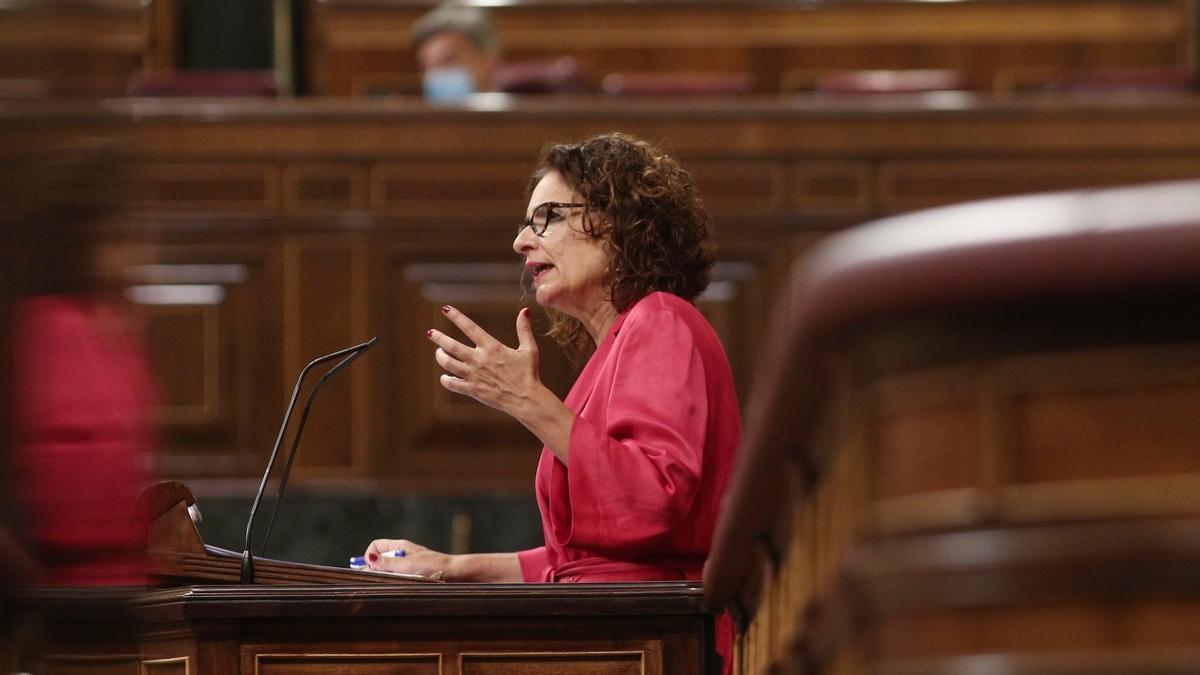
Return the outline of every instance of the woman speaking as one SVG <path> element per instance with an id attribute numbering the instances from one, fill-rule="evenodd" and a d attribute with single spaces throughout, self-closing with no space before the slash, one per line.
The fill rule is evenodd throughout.
<path id="1" fill-rule="evenodd" d="M 615 133 L 545 149 L 530 184 L 526 216 L 513 243 L 540 304 L 552 317 L 551 335 L 585 366 L 564 402 L 539 380 L 538 353 L 528 308 L 516 316 L 517 348 L 509 348 L 450 305 L 442 310 L 470 343 L 430 329 L 443 387 L 505 412 L 524 425 L 544 443 L 536 478 L 536 495 L 543 523 L 545 546 L 520 552 L 448 555 L 402 539 L 377 539 L 364 554 L 370 569 L 441 576 L 448 581 L 513 582 L 596 582 L 700 579 L 740 434 L 740 418 L 730 367 L 716 334 L 693 304 L 710 280 L 714 257 L 709 218 L 689 175 L 675 160 L 639 139 Z"/>

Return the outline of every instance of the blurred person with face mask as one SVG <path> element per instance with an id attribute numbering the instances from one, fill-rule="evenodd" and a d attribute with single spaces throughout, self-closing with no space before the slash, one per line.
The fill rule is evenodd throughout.
<path id="1" fill-rule="evenodd" d="M 426 14 L 412 28 L 412 41 L 418 63 L 422 71 L 423 94 L 429 102 L 459 102 L 475 93 L 489 91 L 492 87 L 492 77 L 501 60 L 501 48 L 488 13 L 482 8 L 447 3 Z"/>
<path id="2" fill-rule="evenodd" d="M 64 586 L 143 586 L 145 530 L 132 516 L 138 492 L 149 482 L 154 444 L 150 416 L 154 393 L 134 314 L 123 297 L 128 267 L 139 260 L 148 247 L 130 236 L 123 202 L 127 161 L 113 143 L 77 142 L 58 147 L 32 160 L 24 191 L 25 241 L 19 244 L 24 254 L 28 292 L 16 303 L 12 337 L 13 479 L 27 547 L 38 562 L 41 583 Z"/>

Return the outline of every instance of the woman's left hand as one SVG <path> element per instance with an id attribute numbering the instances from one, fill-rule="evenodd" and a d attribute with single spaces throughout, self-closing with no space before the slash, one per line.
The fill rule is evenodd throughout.
<path id="1" fill-rule="evenodd" d="M 434 579 L 444 579 L 453 562 L 454 556 L 432 550 L 408 540 L 375 539 L 364 552 L 364 559 L 369 570 L 419 575 Z M 397 551 L 401 552 L 399 556 L 392 555 Z"/>
<path id="2" fill-rule="evenodd" d="M 519 418 L 523 407 L 528 406 L 545 388 L 540 380 L 537 345 L 528 308 L 519 311 L 516 323 L 518 345 L 515 350 L 498 341 L 468 317 L 453 307 L 446 306 L 442 309 L 448 319 L 474 343 L 475 347 L 470 347 L 436 330 L 427 331 L 428 338 L 438 345 L 434 359 L 447 372 L 440 377 L 441 385 L 452 392 L 467 395 L 484 404 Z"/>

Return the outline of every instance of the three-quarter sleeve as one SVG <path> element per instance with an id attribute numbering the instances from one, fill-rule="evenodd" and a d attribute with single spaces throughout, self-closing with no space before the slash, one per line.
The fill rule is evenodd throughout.
<path id="1" fill-rule="evenodd" d="M 545 581 L 547 576 L 546 572 L 549 566 L 547 550 L 545 546 L 519 551 L 517 555 L 520 566 L 523 581 L 527 583 L 536 583 Z"/>
<path id="2" fill-rule="evenodd" d="M 700 485 L 708 411 L 705 372 L 691 327 L 672 309 L 657 303 L 643 312 L 634 312 L 621 328 L 619 349 L 611 356 L 618 360 L 605 375 L 610 381 L 597 383 L 596 391 L 607 398 L 594 408 L 603 412 L 599 419 L 585 406 L 575 420 L 570 435 L 567 466 L 554 462 L 555 479 L 550 501 L 555 512 L 551 535 L 559 546 L 570 546 L 607 554 L 635 553 L 655 548 L 654 542 L 668 538 L 689 513 Z"/>

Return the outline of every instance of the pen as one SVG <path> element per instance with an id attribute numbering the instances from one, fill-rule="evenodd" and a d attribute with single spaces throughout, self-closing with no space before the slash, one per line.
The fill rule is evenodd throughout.
<path id="1" fill-rule="evenodd" d="M 364 556 L 354 556 L 349 559 L 349 567 L 353 569 L 366 569 L 367 565 Z M 405 552 L 401 549 L 383 552 L 379 555 L 382 557 L 405 557 Z"/>

